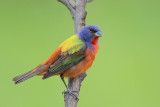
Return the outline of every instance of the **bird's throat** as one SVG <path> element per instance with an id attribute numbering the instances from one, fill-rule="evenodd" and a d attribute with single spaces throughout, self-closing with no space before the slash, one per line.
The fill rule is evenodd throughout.
<path id="1" fill-rule="evenodd" d="M 91 39 L 91 43 L 94 45 L 98 43 L 99 37 L 94 37 Z"/>

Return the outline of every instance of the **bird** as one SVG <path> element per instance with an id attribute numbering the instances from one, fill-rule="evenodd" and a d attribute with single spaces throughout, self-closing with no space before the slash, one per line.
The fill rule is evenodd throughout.
<path id="1" fill-rule="evenodd" d="M 97 54 L 99 47 L 98 40 L 99 42 L 99 37 L 102 37 L 101 28 L 96 25 L 89 25 L 82 28 L 82 30 L 77 34 L 75 34 L 69 38 L 59 45 L 59 47 L 53 52 L 49 58 L 39 65 L 34 68 L 28 72 L 21 75 L 15 77 L 13 80 L 15 83 L 16 84 L 20 83 L 34 76 L 39 75 L 43 76 L 42 80 L 43 79 L 46 79 L 52 76 L 56 75 L 60 76 L 60 77 L 62 80 L 67 89 L 68 89 L 63 77 L 74 78 L 80 75 L 90 68 L 95 58 L 96 53 Z"/>

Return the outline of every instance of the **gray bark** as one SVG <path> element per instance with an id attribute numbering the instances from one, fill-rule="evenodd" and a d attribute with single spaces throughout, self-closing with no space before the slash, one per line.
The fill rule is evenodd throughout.
<path id="1" fill-rule="evenodd" d="M 73 21 L 74 19 L 75 32 L 76 34 L 80 32 L 80 30 L 86 25 L 85 18 L 86 20 L 87 11 L 85 9 L 87 1 L 88 2 L 93 1 L 91 0 L 75 0 L 75 2 L 74 2 L 71 0 L 57 0 L 66 6 L 69 10 L 72 16 Z M 68 82 L 68 86 L 69 90 L 73 91 L 77 91 L 73 93 L 77 96 L 79 96 L 79 95 L 81 84 L 84 79 L 87 75 L 86 73 L 85 73 L 73 79 L 71 79 L 69 78 Z M 78 101 L 78 99 L 76 99 L 68 93 L 64 93 L 64 95 L 65 107 L 77 107 Z"/>

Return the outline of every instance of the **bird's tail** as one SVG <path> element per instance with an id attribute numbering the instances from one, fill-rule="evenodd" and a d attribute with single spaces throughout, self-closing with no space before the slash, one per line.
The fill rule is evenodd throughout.
<path id="1" fill-rule="evenodd" d="M 43 69 L 44 69 L 45 65 L 38 65 L 38 66 L 28 72 L 18 76 L 17 75 L 14 79 L 13 77 L 13 80 L 15 83 L 16 84 L 20 83 L 32 77 L 41 73 L 42 73 Z"/>

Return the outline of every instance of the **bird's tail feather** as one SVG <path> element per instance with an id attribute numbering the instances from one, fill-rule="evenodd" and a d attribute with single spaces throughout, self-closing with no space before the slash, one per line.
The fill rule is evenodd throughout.
<path id="1" fill-rule="evenodd" d="M 15 83 L 16 84 L 20 83 L 32 77 L 41 73 L 45 66 L 44 65 L 40 65 L 36 67 L 28 72 L 18 76 L 14 78 L 13 79 L 13 80 Z"/>

